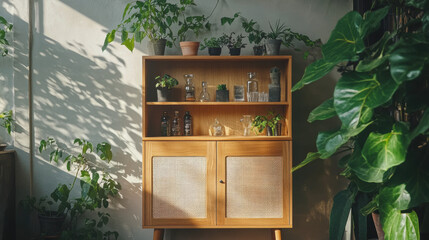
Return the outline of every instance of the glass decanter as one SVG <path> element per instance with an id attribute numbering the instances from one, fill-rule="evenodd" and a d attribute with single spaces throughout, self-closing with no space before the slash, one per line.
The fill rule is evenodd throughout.
<path id="1" fill-rule="evenodd" d="M 180 125 L 181 120 L 179 116 L 179 111 L 175 111 L 174 113 L 174 117 L 172 121 L 171 128 L 171 136 L 181 136 L 181 123 Z"/>
<path id="2" fill-rule="evenodd" d="M 216 118 L 214 124 L 211 125 L 209 131 L 210 136 L 224 136 L 225 134 L 225 127 L 221 124 L 219 122 Z"/>
<path id="3" fill-rule="evenodd" d="M 248 136 L 250 135 L 250 131 L 252 124 L 252 122 L 251 115 L 243 115 L 243 118 L 241 119 L 240 120 L 243 126 L 244 131 L 243 132 L 243 136 Z"/>
<path id="4" fill-rule="evenodd" d="M 202 92 L 200 94 L 199 101 L 202 102 L 209 102 L 210 100 L 210 96 L 207 90 L 207 82 L 203 81 L 202 84 Z"/>
<path id="5" fill-rule="evenodd" d="M 254 72 L 250 72 L 248 73 L 247 90 L 247 101 L 250 102 L 258 102 L 258 96 L 259 98 L 258 89 L 258 82 L 256 78 L 256 73 Z"/>
<path id="6" fill-rule="evenodd" d="M 195 88 L 193 82 L 192 83 L 193 78 L 193 74 L 185 74 L 184 76 L 186 80 L 185 89 L 185 101 L 189 102 L 193 102 L 196 100 L 195 95 Z"/>

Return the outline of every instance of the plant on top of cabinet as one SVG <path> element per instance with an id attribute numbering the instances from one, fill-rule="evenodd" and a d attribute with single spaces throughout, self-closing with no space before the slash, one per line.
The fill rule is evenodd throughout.
<path id="1" fill-rule="evenodd" d="M 221 37 L 215 38 L 217 37 L 212 37 L 209 39 L 205 38 L 203 42 L 201 45 L 200 49 L 203 50 L 208 47 L 208 51 L 209 55 L 217 55 L 217 56 L 221 55 L 222 47 L 228 44 L 228 40 L 227 36 L 223 35 Z"/>
<path id="2" fill-rule="evenodd" d="M 349 212 L 351 212 L 356 224 L 356 239 L 366 239 L 367 215 L 372 214 L 374 219 L 378 213 L 385 240 L 408 239 L 427 239 L 422 233 L 429 228 L 425 224 L 429 211 L 428 203 L 429 173 L 429 57 L 429 1 L 375 1 L 373 7 L 362 16 L 359 12 L 351 11 L 339 19 L 327 43 L 322 46 L 323 57 L 307 67 L 302 78 L 291 90 L 295 91 L 306 85 L 321 79 L 339 65 L 344 65 L 338 69 L 341 74 L 333 92 L 333 96 L 311 111 L 308 121 L 324 120 L 336 117 L 341 121 L 342 126 L 337 129 L 319 133 L 316 140 L 317 152 L 309 152 L 304 160 L 293 168 L 294 171 L 318 159 L 329 159 L 336 154 L 344 156 L 339 163 L 343 170 L 340 175 L 350 180 L 349 186 L 336 194 L 332 208 L 329 227 L 330 239 L 342 239 Z M 376 36 L 371 34 L 377 30 Z"/>
<path id="3" fill-rule="evenodd" d="M 68 171 L 73 173 L 74 178 L 71 184 L 66 184 L 60 183 L 49 196 L 42 197 L 38 199 L 34 197 L 28 197 L 20 202 L 21 206 L 30 211 L 37 211 L 39 219 L 41 233 L 46 237 L 54 237 L 64 239 L 83 239 L 87 240 L 94 239 L 118 239 L 119 234 L 115 231 L 104 231 L 109 221 L 110 217 L 109 213 L 99 211 L 103 208 L 108 208 L 110 199 L 119 195 L 120 185 L 105 169 L 112 159 L 111 145 L 105 142 L 94 145 L 89 141 L 78 139 L 74 139 L 74 144 L 77 149 L 77 153 L 59 147 L 53 138 L 49 138 L 40 142 L 39 151 L 41 153 L 46 150 L 50 150 L 50 162 L 54 161 L 57 165 L 61 161 L 65 164 Z M 80 191 L 76 191 L 79 195 L 74 199 L 71 194 L 76 184 L 80 184 Z M 94 156 L 99 157 L 100 161 L 95 160 Z"/>
<path id="4" fill-rule="evenodd" d="M 170 94 L 170 89 L 179 84 L 178 80 L 174 78 L 167 74 L 164 74 L 164 76 L 156 76 L 155 79 L 157 82 L 155 86 L 157 89 L 157 96 L 158 102 L 164 102 L 168 101 L 168 98 Z"/>
<path id="5" fill-rule="evenodd" d="M 14 26 L 10 23 L 4 18 L 0 16 L 0 51 L 2 56 L 6 56 L 8 53 L 8 49 L 6 48 L 10 45 L 7 39 L 6 38 L 6 33 L 11 31 L 13 27 Z"/>
<path id="6" fill-rule="evenodd" d="M 266 134 L 268 135 L 266 136 L 281 136 L 281 121 L 285 118 L 280 114 L 275 114 L 274 112 L 270 111 L 266 116 L 262 115 L 256 115 L 252 123 L 252 126 L 256 134 L 258 133 L 262 133 L 265 129 L 267 130 Z"/>
<path id="7" fill-rule="evenodd" d="M 236 35 L 235 39 L 234 37 L 235 33 L 233 32 L 232 31 L 230 35 L 223 34 L 225 35 L 223 36 L 227 38 L 227 46 L 229 49 L 231 57 L 232 56 L 239 56 L 241 52 L 241 48 L 243 48 L 247 45 L 244 43 L 243 42 L 244 36 L 241 34 Z"/>
<path id="8" fill-rule="evenodd" d="M 249 43 L 253 43 L 255 44 L 253 48 L 254 54 L 255 55 L 263 55 L 264 51 L 264 46 L 262 43 L 263 40 L 267 38 L 267 33 L 262 30 L 260 30 L 258 24 L 252 19 L 248 20 L 243 18 L 242 22 L 242 26 L 247 34 L 248 34 L 248 37 Z"/>
<path id="9" fill-rule="evenodd" d="M 291 29 L 286 28 L 286 26 L 284 23 L 280 23 L 280 20 L 277 20 L 274 26 L 269 22 L 270 31 L 267 34 L 266 49 L 267 55 L 279 55 L 280 47 L 280 46 L 282 42 L 282 38 L 284 38 L 285 33 Z"/>
<path id="10" fill-rule="evenodd" d="M 209 31 L 211 28 L 211 24 L 208 19 L 211 17 L 219 2 L 219 0 L 217 0 L 215 5 L 208 17 L 204 15 L 190 15 L 192 16 L 187 15 L 183 12 L 179 15 L 178 24 L 179 28 L 177 34 L 180 42 L 180 46 L 182 51 L 182 55 L 186 56 L 190 56 L 197 55 L 200 43 L 197 41 L 186 41 L 190 38 L 188 34 L 193 34 L 197 38 L 204 31 Z M 193 0 L 183 0 L 189 5 L 196 5 Z"/>
<path id="11" fill-rule="evenodd" d="M 141 43 L 142 40 L 147 37 L 150 41 L 149 48 L 153 49 L 155 55 L 164 55 L 165 46 L 171 47 L 176 39 L 172 30 L 171 29 L 172 25 L 177 22 L 179 15 L 190 5 L 194 2 L 184 1 L 180 1 L 180 4 L 173 4 L 163 0 L 148 0 L 146 1 L 137 1 L 129 3 L 126 6 L 122 16 L 121 23 L 114 29 L 111 32 L 107 33 L 103 47 L 102 46 L 103 51 L 108 47 L 106 46 L 115 39 L 116 32 L 121 32 L 121 37 L 122 45 L 125 45 L 131 52 L 134 48 L 135 42 Z"/>
<path id="12" fill-rule="evenodd" d="M 2 113 L 0 113 L 0 126 L 5 128 L 7 131 L 10 136 L 12 130 L 13 124 L 13 112 L 14 111 L 10 110 Z"/>
<path id="13" fill-rule="evenodd" d="M 229 102 L 229 90 L 227 90 L 226 84 L 220 84 L 217 86 L 216 95 L 216 102 Z"/>

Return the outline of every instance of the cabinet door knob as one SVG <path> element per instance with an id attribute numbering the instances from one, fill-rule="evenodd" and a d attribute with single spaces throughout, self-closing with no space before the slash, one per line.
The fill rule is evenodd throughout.
<path id="1" fill-rule="evenodd" d="M 222 180 L 220 180 L 219 183 L 224 184 L 222 183 L 226 183 Z"/>

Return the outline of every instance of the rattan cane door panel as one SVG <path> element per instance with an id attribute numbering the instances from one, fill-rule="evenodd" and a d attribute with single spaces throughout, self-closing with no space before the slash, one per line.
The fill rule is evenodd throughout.
<path id="1" fill-rule="evenodd" d="M 218 142 L 217 147 L 218 156 L 217 163 L 217 176 L 218 180 L 217 189 L 217 224 L 227 226 L 284 227 L 291 227 L 291 193 L 290 154 L 291 146 L 290 142 L 280 141 L 250 141 L 234 142 Z"/>
<path id="2" fill-rule="evenodd" d="M 144 222 L 144 227 L 157 226 L 206 226 L 215 225 L 215 217 L 216 208 L 215 197 L 216 191 L 215 187 L 216 161 L 216 147 L 215 142 L 157 142 L 151 141 L 146 143 L 145 148 L 146 148 L 144 194 L 145 217 Z"/>

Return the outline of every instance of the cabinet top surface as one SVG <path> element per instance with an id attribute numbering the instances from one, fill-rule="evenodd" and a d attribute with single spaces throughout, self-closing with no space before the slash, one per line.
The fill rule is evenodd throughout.
<path id="1" fill-rule="evenodd" d="M 170 56 L 143 56 L 143 60 L 170 60 L 168 61 L 175 60 L 181 61 L 192 60 L 197 60 L 218 61 L 246 61 L 244 60 L 253 61 L 275 60 L 291 60 L 292 56 L 288 55 L 272 56 L 186 56 L 172 55 Z"/>

